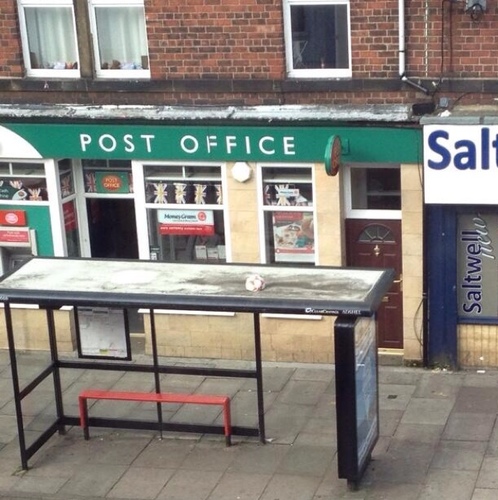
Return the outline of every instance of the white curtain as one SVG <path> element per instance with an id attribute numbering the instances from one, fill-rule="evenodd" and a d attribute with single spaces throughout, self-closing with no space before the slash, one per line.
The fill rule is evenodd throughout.
<path id="1" fill-rule="evenodd" d="M 64 69 L 67 65 L 71 65 L 77 62 L 77 57 L 76 42 L 74 36 L 73 16 L 71 7 L 41 7 L 31 8 L 25 8 L 25 13 L 26 25 L 31 63 L 33 69 L 43 68 L 50 69 Z"/>
<path id="2" fill-rule="evenodd" d="M 142 57 L 147 55 L 146 35 L 145 28 L 144 12 L 142 7 L 95 7 L 99 53 L 101 66 L 116 69 L 137 69 L 142 67 Z"/>

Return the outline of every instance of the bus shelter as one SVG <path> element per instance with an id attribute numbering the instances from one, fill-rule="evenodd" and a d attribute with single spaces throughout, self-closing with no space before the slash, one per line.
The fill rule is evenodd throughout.
<path id="1" fill-rule="evenodd" d="M 338 440 L 339 477 L 344 478 L 354 487 L 360 480 L 378 436 L 378 389 L 375 311 L 392 284 L 394 272 L 388 269 L 339 268 L 322 266 L 306 268 L 229 264 L 176 264 L 153 261 L 74 259 L 50 257 L 35 257 L 0 279 L 0 301 L 3 305 L 10 357 L 22 469 L 27 469 L 29 459 L 56 433 L 64 434 L 66 426 L 80 425 L 80 419 L 65 408 L 60 371 L 75 369 L 138 372 L 151 375 L 155 392 L 161 393 L 161 374 L 174 374 L 248 378 L 256 380 L 258 424 L 254 427 L 232 426 L 232 434 L 258 437 L 261 442 L 265 442 L 265 416 L 261 344 L 260 315 L 266 313 L 337 316 L 334 327 Z M 251 368 L 241 369 L 189 366 L 188 359 L 180 366 L 158 356 L 155 330 L 154 309 L 240 312 L 253 314 L 254 358 Z M 104 356 L 85 351 L 85 329 L 76 328 L 78 351 L 74 357 L 60 357 L 57 346 L 57 335 L 54 312 L 65 306 L 74 306 L 76 321 L 89 308 L 111 308 L 122 312 L 122 327 L 108 332 L 117 350 Z M 37 325 L 48 337 L 50 349 L 47 365 L 28 379 L 19 377 L 14 323 L 11 308 L 17 304 L 33 304 L 46 312 L 46 325 Z M 89 417 L 92 426 L 223 434 L 223 426 L 163 422 L 161 405 L 157 404 L 157 417 L 154 421 Z M 48 380 L 52 388 L 55 403 L 53 415 L 45 415 L 46 425 L 29 444 L 26 435 L 24 402 L 35 389 Z M 135 308 L 146 309 L 150 312 L 151 363 L 138 363 L 132 351 L 126 310 Z M 247 282 L 256 276 L 263 277 L 265 287 L 256 291 L 248 290 Z"/>

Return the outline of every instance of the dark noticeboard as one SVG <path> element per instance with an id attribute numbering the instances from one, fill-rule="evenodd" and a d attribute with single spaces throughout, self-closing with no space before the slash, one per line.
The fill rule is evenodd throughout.
<path id="1" fill-rule="evenodd" d="M 378 380 L 377 346 L 376 337 L 376 322 L 374 316 L 365 317 L 338 316 L 335 325 L 336 388 L 338 464 L 338 474 L 340 478 L 347 479 L 349 488 L 356 489 L 367 466 L 379 435 Z"/>

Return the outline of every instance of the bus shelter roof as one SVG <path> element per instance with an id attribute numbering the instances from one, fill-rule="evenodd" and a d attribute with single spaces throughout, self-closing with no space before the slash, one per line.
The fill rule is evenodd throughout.
<path id="1" fill-rule="evenodd" d="M 239 312 L 326 315 L 347 314 L 357 316 L 369 316 L 374 314 L 393 281 L 394 271 L 390 269 L 343 268 L 323 266 L 309 267 L 239 264 L 198 264 L 168 263 L 156 261 L 44 257 L 33 257 L 18 268 L 2 277 L 0 281 L 0 302 L 38 304 L 43 307 L 57 307 L 65 305 L 138 307 L 156 309 L 205 310 Z M 265 289 L 256 292 L 248 291 L 245 286 L 247 278 L 256 274 L 265 280 Z"/>

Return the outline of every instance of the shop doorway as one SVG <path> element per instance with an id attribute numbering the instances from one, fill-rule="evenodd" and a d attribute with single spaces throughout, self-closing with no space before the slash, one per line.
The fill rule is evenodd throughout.
<path id="1" fill-rule="evenodd" d="M 399 349 L 403 348 L 402 269 L 401 220 L 370 220 L 346 219 L 347 257 L 347 265 L 354 267 L 394 268 L 396 275 L 395 281 L 387 293 L 377 312 L 378 328 L 378 348 L 386 348 Z"/>
<path id="2" fill-rule="evenodd" d="M 90 240 L 91 257 L 96 258 L 109 258 L 138 259 L 138 247 L 135 214 L 134 200 L 128 199 L 102 198 L 92 198 L 86 200 L 88 219 L 88 225 Z"/>
<path id="3" fill-rule="evenodd" d="M 139 259 L 134 200 L 130 199 L 102 198 L 87 198 L 86 203 L 88 218 L 88 227 L 90 239 L 91 258 L 134 259 Z M 137 342 L 142 342 L 142 334 L 144 330 L 143 318 L 137 309 L 128 309 L 128 318 L 130 331 L 140 336 Z"/>

